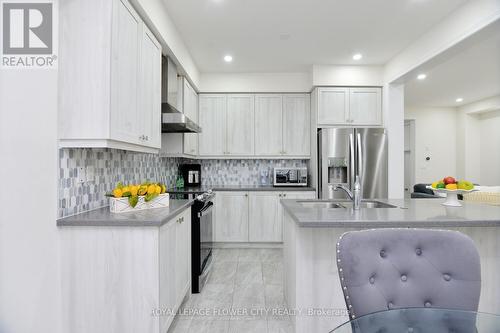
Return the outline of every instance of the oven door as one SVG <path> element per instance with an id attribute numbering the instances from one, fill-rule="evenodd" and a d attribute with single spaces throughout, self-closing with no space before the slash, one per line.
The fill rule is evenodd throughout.
<path id="1" fill-rule="evenodd" d="M 209 263 L 211 258 L 212 245 L 213 241 L 213 234 L 212 227 L 213 219 L 212 214 L 214 205 L 212 201 L 208 201 L 198 213 L 200 232 L 200 271 L 202 276 L 205 270 Z"/>

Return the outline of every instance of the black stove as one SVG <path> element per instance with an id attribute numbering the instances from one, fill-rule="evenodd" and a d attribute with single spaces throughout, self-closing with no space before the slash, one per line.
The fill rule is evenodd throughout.
<path id="1" fill-rule="evenodd" d="M 191 245 L 192 259 L 192 293 L 199 293 L 208 279 L 211 268 L 212 259 L 213 237 L 213 218 L 212 216 L 214 205 L 213 201 L 215 197 L 215 193 L 209 190 L 196 196 L 192 209 Z M 194 194 L 192 191 L 187 194 Z"/>

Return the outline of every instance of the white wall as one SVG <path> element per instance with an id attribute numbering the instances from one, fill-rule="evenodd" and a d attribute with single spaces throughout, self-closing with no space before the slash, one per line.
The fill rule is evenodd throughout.
<path id="1" fill-rule="evenodd" d="M 500 110 L 492 111 L 493 112 L 484 113 L 479 116 L 480 144 L 480 179 L 479 183 L 482 185 L 495 186 L 500 186 Z"/>
<path id="2" fill-rule="evenodd" d="M 387 131 L 388 139 L 388 171 L 389 175 L 388 186 L 388 198 L 399 199 L 404 198 L 404 85 L 386 84 L 383 88 L 383 115 L 384 125 Z"/>
<path id="3" fill-rule="evenodd" d="M 312 84 L 315 86 L 383 86 L 384 83 L 383 78 L 383 66 L 347 66 L 325 65 L 313 65 L 312 78 Z"/>
<path id="4" fill-rule="evenodd" d="M 200 84 L 199 88 L 200 92 L 309 92 L 312 87 L 311 73 L 203 73 L 200 77 Z"/>
<path id="5" fill-rule="evenodd" d="M 384 72 L 384 80 L 388 83 L 400 80 L 409 75 L 414 76 L 414 71 L 421 66 L 438 59 L 440 55 L 457 44 L 500 18 L 500 0 L 474 0 L 467 2 L 462 6 L 453 12 L 440 23 L 411 44 L 386 64 Z"/>
<path id="6" fill-rule="evenodd" d="M 178 68 L 183 75 L 187 76 L 192 85 L 198 90 L 199 84 L 199 72 L 193 59 L 174 23 L 170 17 L 162 0 L 130 0 L 131 2 L 139 12 L 141 16 L 159 39 L 162 45 L 164 54 L 168 54 L 178 66 Z"/>
<path id="7" fill-rule="evenodd" d="M 57 70 L 0 70 L 0 172 L 2 179 L 0 222 L 0 332 L 13 333 L 52 332 L 61 332 L 60 323 L 59 243 L 56 222 L 57 192 L 57 152 L 56 148 L 57 126 Z"/>
<path id="8" fill-rule="evenodd" d="M 457 172 L 457 112 L 456 108 L 413 108 L 407 107 L 405 110 L 405 119 L 415 119 L 415 183 L 430 183 L 446 176 L 453 176 L 458 177 Z M 426 161 L 426 157 L 430 157 L 430 161 Z"/>

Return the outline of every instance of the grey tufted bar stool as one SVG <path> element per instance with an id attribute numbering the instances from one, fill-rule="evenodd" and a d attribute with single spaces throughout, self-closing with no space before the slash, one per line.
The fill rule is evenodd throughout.
<path id="1" fill-rule="evenodd" d="M 472 240 L 467 236 L 456 231 L 419 229 L 378 229 L 348 232 L 342 235 L 337 245 L 337 264 L 342 288 L 351 319 L 367 314 L 389 309 L 413 307 L 430 307 L 477 311 L 481 286 L 480 260 L 478 252 Z"/>

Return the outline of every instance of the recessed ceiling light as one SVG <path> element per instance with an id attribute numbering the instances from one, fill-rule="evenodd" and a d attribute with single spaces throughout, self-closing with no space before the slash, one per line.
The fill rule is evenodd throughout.
<path id="1" fill-rule="evenodd" d="M 233 58 L 231 55 L 225 55 L 224 57 L 224 61 L 227 62 L 232 62 Z"/>
<path id="2" fill-rule="evenodd" d="M 457 98 L 456 101 L 458 103 L 459 103 L 463 102 L 463 98 L 459 97 L 461 98 Z"/>
<path id="3" fill-rule="evenodd" d="M 362 54 L 358 53 L 356 54 L 354 54 L 352 58 L 354 59 L 352 60 L 358 60 L 362 59 L 363 55 L 362 57 Z"/>
<path id="4" fill-rule="evenodd" d="M 418 80 L 422 80 L 426 79 L 427 75 L 422 73 L 423 74 L 419 74 L 417 77 Z"/>

